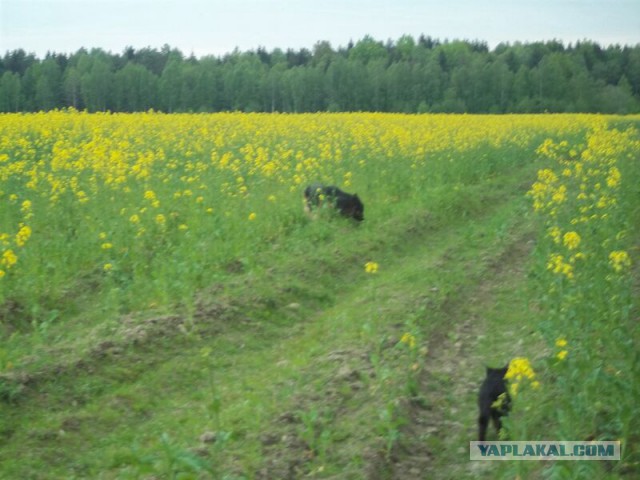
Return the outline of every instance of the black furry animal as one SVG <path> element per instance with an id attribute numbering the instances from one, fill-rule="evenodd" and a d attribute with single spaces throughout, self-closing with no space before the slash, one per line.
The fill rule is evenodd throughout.
<path id="1" fill-rule="evenodd" d="M 327 186 L 320 184 L 313 184 L 306 187 L 304 191 L 305 211 L 310 215 L 313 210 L 325 206 L 336 209 L 341 215 L 360 221 L 364 220 L 364 206 L 357 194 L 349 194 L 334 186 Z"/>
<path id="2" fill-rule="evenodd" d="M 485 441 L 487 429 L 491 417 L 497 432 L 499 432 L 502 426 L 501 417 L 507 415 L 510 409 L 511 400 L 507 390 L 507 386 L 504 378 L 508 370 L 508 365 L 503 368 L 493 368 L 487 367 L 486 372 L 486 377 L 481 386 L 478 399 L 478 403 L 480 411 L 478 423 L 479 423 L 479 441 Z"/>

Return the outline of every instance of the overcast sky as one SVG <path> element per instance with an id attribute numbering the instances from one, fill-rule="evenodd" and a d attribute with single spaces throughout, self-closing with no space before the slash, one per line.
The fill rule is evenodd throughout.
<path id="1" fill-rule="evenodd" d="M 328 40 L 335 49 L 369 35 L 378 40 L 396 40 L 404 34 L 417 36 L 424 34 L 440 40 L 464 39 L 486 41 L 491 49 L 501 42 L 560 40 L 566 44 L 586 39 L 595 41 L 604 46 L 612 44 L 631 45 L 640 44 L 640 0 L 279 0 L 0 0 L 0 53 L 21 48 L 42 58 L 47 52 L 72 53 L 81 48 L 98 47 L 119 54 L 127 46 L 160 48 L 166 44 L 198 57 L 209 54 L 222 55 L 237 47 L 243 51 L 264 47 L 268 49 L 311 48 L 317 41 Z"/>

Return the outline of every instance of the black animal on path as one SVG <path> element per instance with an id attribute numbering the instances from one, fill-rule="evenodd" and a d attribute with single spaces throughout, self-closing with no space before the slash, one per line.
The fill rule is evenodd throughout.
<path id="1" fill-rule="evenodd" d="M 478 399 L 478 403 L 480 411 L 478 423 L 479 423 L 479 441 L 485 441 L 487 429 L 491 418 L 498 433 L 502 426 L 501 417 L 507 415 L 510 409 L 511 399 L 508 393 L 506 382 L 504 378 L 508 370 L 508 365 L 503 368 L 493 368 L 487 367 L 486 372 L 486 377 L 481 386 Z"/>
<path id="2" fill-rule="evenodd" d="M 334 186 L 327 186 L 320 184 L 313 184 L 306 187 L 304 191 L 305 209 L 306 213 L 310 216 L 314 209 L 321 208 L 325 206 L 336 209 L 343 216 L 360 221 L 364 220 L 364 206 L 357 194 L 350 194 L 345 192 Z"/>

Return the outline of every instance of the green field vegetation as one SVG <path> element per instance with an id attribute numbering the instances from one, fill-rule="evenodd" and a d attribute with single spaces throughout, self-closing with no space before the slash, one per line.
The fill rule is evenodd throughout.
<path id="1" fill-rule="evenodd" d="M 176 120 L 174 116 L 101 117 L 69 113 L 82 126 L 65 140 L 86 145 L 111 133 L 146 127 L 151 142 L 128 143 L 139 159 L 146 148 L 175 148 L 167 163 L 149 164 L 150 177 L 133 179 L 136 167 L 122 173 L 126 181 L 111 188 L 106 171 L 50 170 L 40 164 L 42 175 L 4 174 L 0 200 L 12 202 L 0 232 L 28 225 L 33 231 L 27 239 L 5 236 L 18 262 L 5 262 L 0 294 L 3 343 L 0 349 L 0 479 L 199 479 L 634 478 L 640 474 L 638 383 L 640 371 L 637 268 L 640 180 L 638 119 L 634 117 L 443 117 L 444 130 L 423 145 L 414 142 L 439 128 L 421 116 L 235 117 L 214 119 L 229 127 L 214 159 L 209 144 L 178 142 L 207 127 L 208 116 L 191 116 L 163 131 L 158 125 Z M 622 440 L 624 456 L 620 462 L 469 462 L 469 441 L 477 439 L 477 393 L 486 365 L 499 366 L 514 358 L 526 358 L 535 371 L 535 381 L 520 380 L 505 433 L 512 440 Z M 300 201 L 302 186 L 315 177 L 357 192 L 367 205 L 362 225 L 327 213 L 314 222 L 303 215 Z M 262 169 L 269 162 L 218 163 L 226 149 L 240 159 L 246 145 L 266 145 L 275 159 L 281 142 L 307 154 L 278 164 L 274 177 Z M 41 159 L 48 159 L 54 149 L 41 128 L 26 127 Z M 333 164 L 320 153 L 327 141 L 345 155 Z M 57 179 L 71 186 L 52 202 Z M 469 140 L 488 124 L 488 138 Z M 186 188 L 193 189 L 192 201 L 181 203 Z M 26 183 L 36 177 L 42 179 L 33 192 Z M 173 220 L 163 231 L 157 215 Z M 6 116 L 5 133 L 18 122 Z M 106 150 L 124 140 L 116 135 Z M 44 186 L 49 173 L 60 175 Z M 212 190 L 196 190 L 201 181 Z M 185 180 L 195 170 L 199 180 Z"/>

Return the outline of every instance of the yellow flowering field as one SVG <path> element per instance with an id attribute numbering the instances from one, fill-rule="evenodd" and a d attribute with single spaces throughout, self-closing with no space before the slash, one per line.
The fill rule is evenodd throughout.
<path id="1" fill-rule="evenodd" d="M 637 260 L 639 118 L 592 115 L 524 115 L 502 116 L 370 114 L 91 114 L 69 110 L 44 113 L 0 115 L 0 331 L 0 399 L 6 407 L 1 428 L 11 439 L 3 444 L 14 478 L 47 473 L 88 477 L 133 478 L 200 472 L 202 478 L 218 478 L 223 472 L 261 472 L 275 451 L 306 459 L 301 475 L 336 476 L 348 466 L 361 473 L 363 460 L 344 445 L 354 442 L 358 452 L 378 450 L 390 462 L 409 429 L 417 431 L 416 444 L 435 469 L 457 460 L 476 423 L 475 374 L 489 358 L 511 361 L 507 376 L 512 407 L 503 432 L 509 439 L 622 440 L 625 457 L 617 469 L 637 468 L 638 397 L 637 314 L 631 286 Z M 302 190 L 313 181 L 333 184 L 360 197 L 365 205 L 363 223 L 326 214 L 311 220 L 303 211 Z M 492 476 L 508 478 L 551 475 L 578 478 L 560 462 L 500 462 Z M 191 454 L 191 446 L 213 439 L 207 460 Z M 280 439 L 294 435 L 305 441 L 298 446 L 270 441 L 273 432 Z M 581 465 L 578 473 L 597 478 L 597 467 Z M 478 475 L 465 464 L 454 472 Z M 404 429 L 406 419 L 421 419 Z M 370 461 L 379 468 L 382 456 Z"/>
<path id="2" fill-rule="evenodd" d="M 538 242 L 535 250 L 532 275 L 533 299 L 540 311 L 536 328 L 546 341 L 546 377 L 553 380 L 530 393 L 521 407 L 528 420 L 510 423 L 514 435 L 530 436 L 533 424 L 545 422 L 544 438 L 609 440 L 622 442 L 624 469 L 638 469 L 638 453 L 635 443 L 638 429 L 637 380 L 640 374 L 637 353 L 638 328 L 633 290 L 633 266 L 637 258 L 638 186 L 640 182 L 640 137 L 637 127 L 612 128 L 603 124 L 591 126 L 583 139 L 546 139 L 536 150 L 544 164 L 528 193 L 538 222 Z M 549 467 L 551 476 L 572 476 L 571 466 L 559 462 Z M 528 476 L 531 470 L 519 464 L 509 468 L 509 475 Z M 581 475 L 598 477 L 597 465 L 584 465 Z M 512 394 L 517 386 L 511 376 Z"/>
<path id="3" fill-rule="evenodd" d="M 239 258 L 248 258 L 267 242 L 286 236 L 304 222 L 300 206 L 301 190 L 311 181 L 331 183 L 384 205 L 404 200 L 419 201 L 426 187 L 480 182 L 514 166 L 510 151 L 532 152 L 544 138 L 575 135 L 589 128 L 606 128 L 607 117 L 582 115 L 469 116 L 465 115 L 328 114 L 282 115 L 230 113 L 165 115 L 152 112 L 137 114 L 91 114 L 72 111 L 0 115 L 0 288 L 0 302 L 33 303 L 50 309 L 69 292 L 87 287 L 96 292 L 106 285 L 118 289 L 120 295 L 138 283 L 154 302 L 192 288 L 193 280 L 205 285 L 204 272 L 216 273 L 224 263 Z M 553 268 L 564 268 L 560 259 Z"/>

